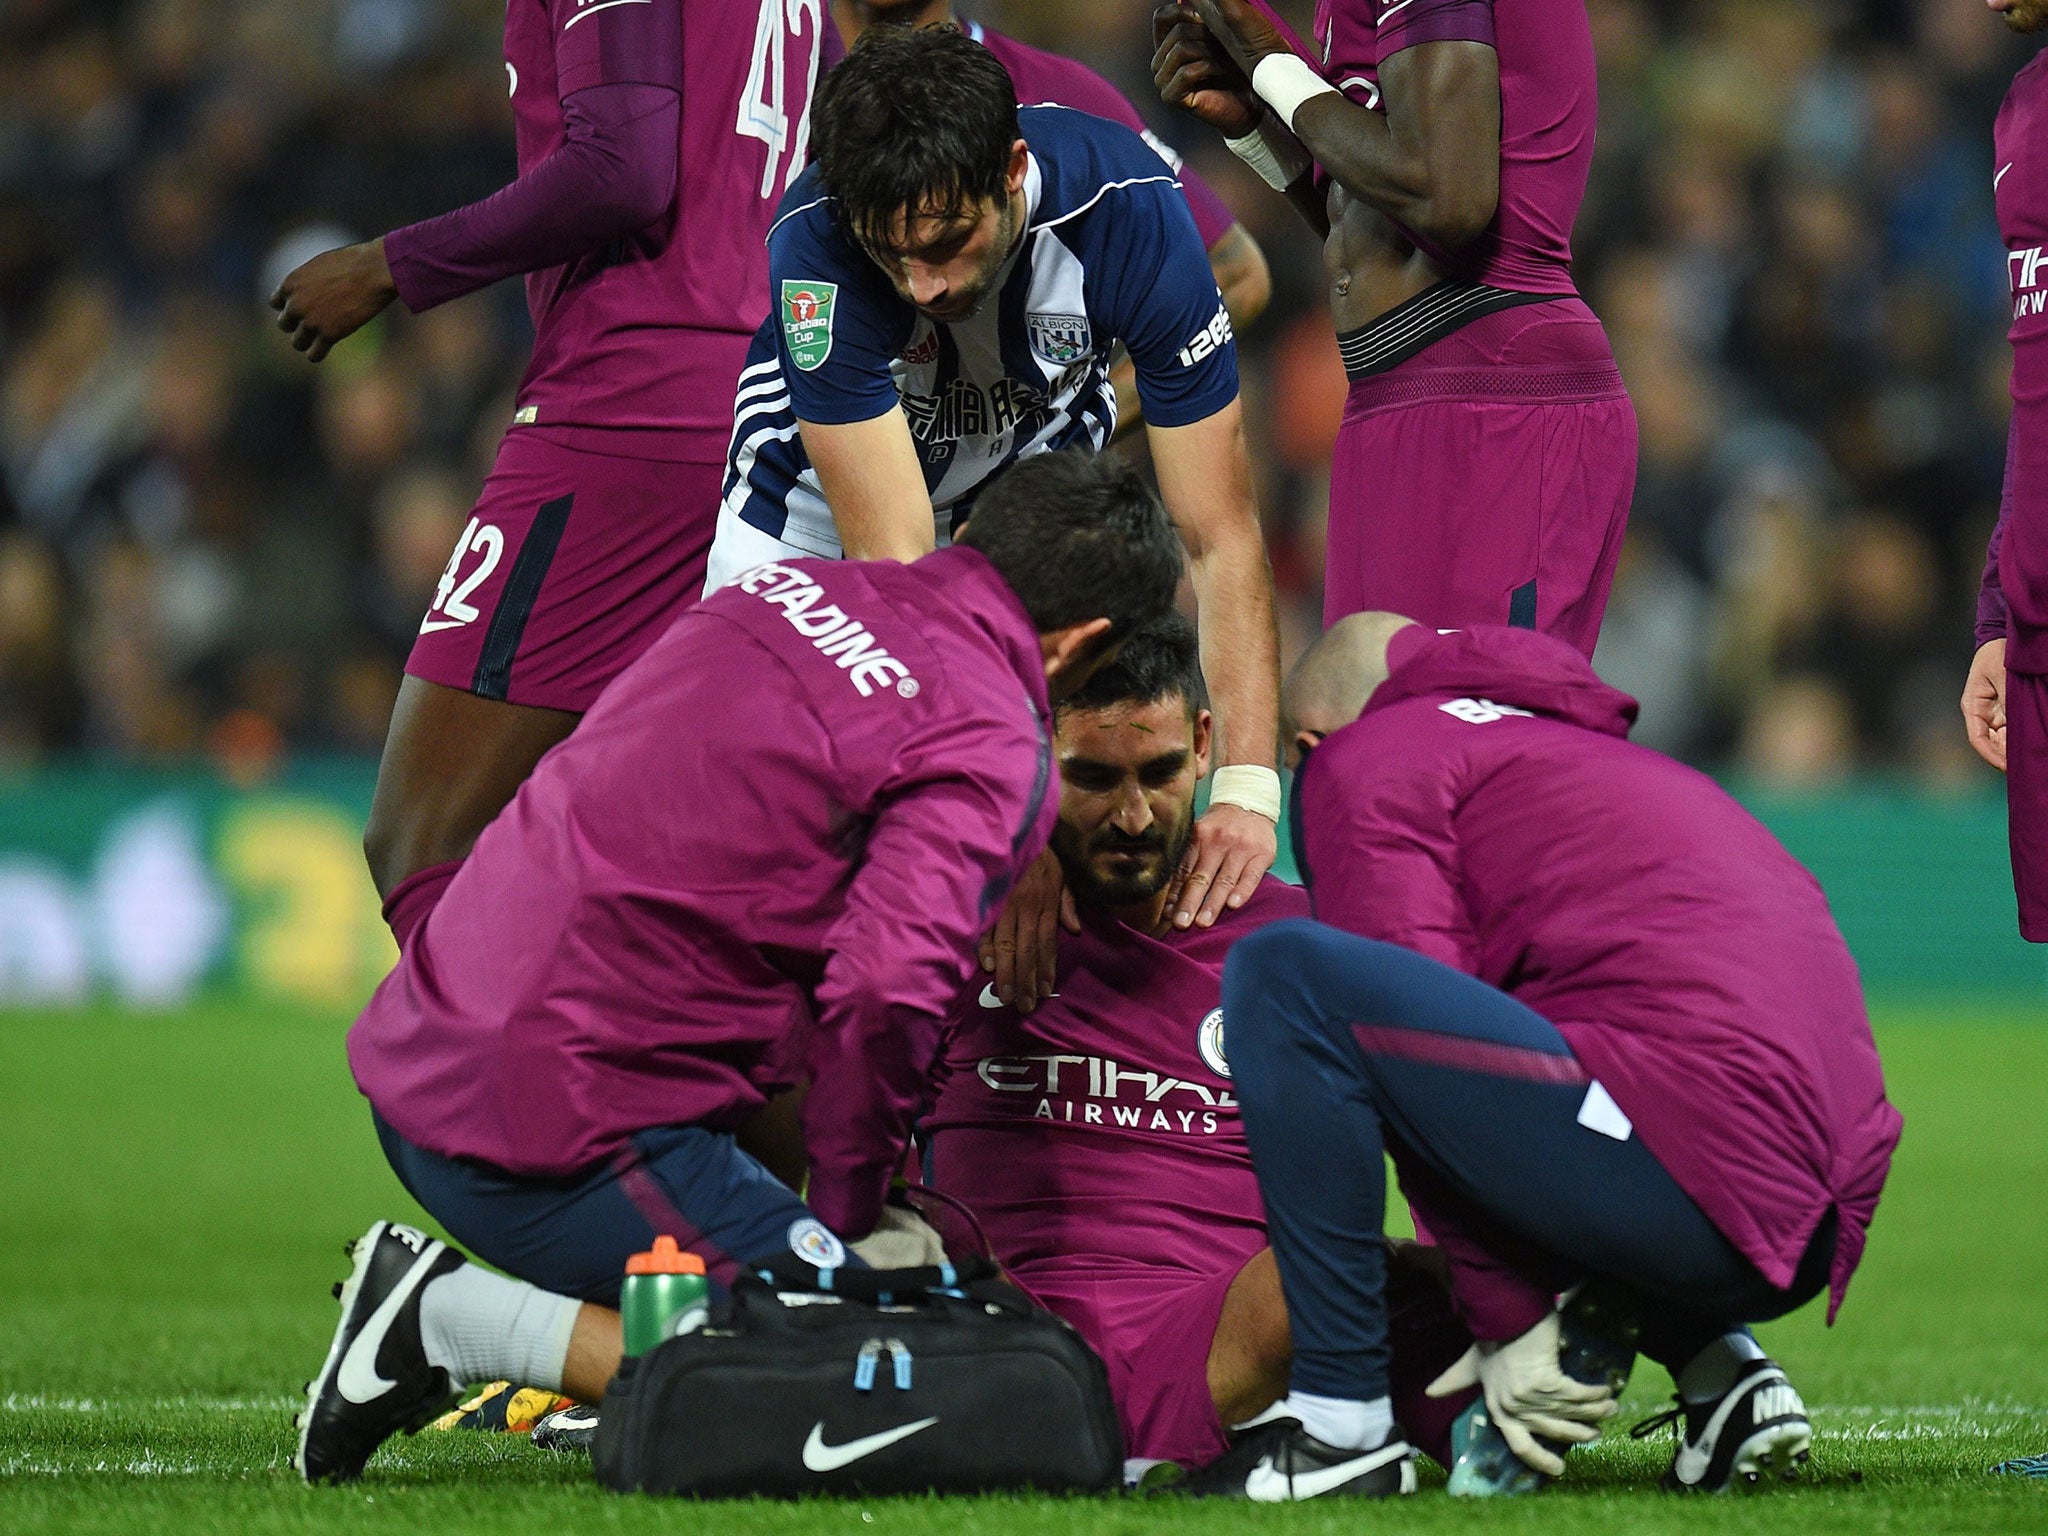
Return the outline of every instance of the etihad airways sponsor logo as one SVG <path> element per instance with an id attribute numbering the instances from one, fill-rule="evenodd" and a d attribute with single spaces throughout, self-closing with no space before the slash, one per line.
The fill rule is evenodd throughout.
<path id="1" fill-rule="evenodd" d="M 780 609 L 784 620 L 849 677 L 860 697 L 872 697 L 878 688 L 892 687 L 898 696 L 912 699 L 921 689 L 905 664 L 893 657 L 863 623 L 826 598 L 826 593 L 812 577 L 797 567 L 770 562 L 744 573 L 734 585 Z"/>
<path id="2" fill-rule="evenodd" d="M 2041 287 L 2041 276 L 2044 265 L 2044 247 L 2009 251 L 2007 259 L 2016 320 L 2042 314 L 2048 307 L 2048 288 Z"/>
<path id="3" fill-rule="evenodd" d="M 994 1092 L 1035 1097 L 1031 1118 L 1084 1125 L 1214 1136 L 1236 1121 L 1237 1103 L 1230 1091 L 1159 1072 L 1133 1068 L 1111 1058 L 1071 1053 L 982 1058 L 976 1065 L 976 1076 Z"/>

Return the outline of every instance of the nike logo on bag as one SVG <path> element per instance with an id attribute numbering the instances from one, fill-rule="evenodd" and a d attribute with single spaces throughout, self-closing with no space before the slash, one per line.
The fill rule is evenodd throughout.
<path id="1" fill-rule="evenodd" d="M 343 1397 L 356 1405 L 370 1402 L 396 1385 L 395 1380 L 382 1377 L 375 1365 L 384 1337 L 411 1295 L 428 1274 L 444 1243 L 432 1242 L 397 1287 L 382 1302 L 352 1342 L 337 1373 L 336 1384 Z"/>
<path id="2" fill-rule="evenodd" d="M 1408 1448 L 1404 1442 L 1397 1441 L 1364 1456 L 1323 1469 L 1290 1475 L 1277 1471 L 1270 1458 L 1263 1459 L 1246 1478 L 1244 1489 L 1247 1499 L 1254 1502 L 1282 1502 L 1314 1498 L 1337 1488 L 1407 1454 Z"/>
<path id="3" fill-rule="evenodd" d="M 830 1472 L 864 1458 L 938 1423 L 938 1417 L 934 1416 L 833 1446 L 824 1443 L 822 1419 L 815 1424 L 802 1450 L 802 1462 L 807 1469 L 817 1473 Z"/>

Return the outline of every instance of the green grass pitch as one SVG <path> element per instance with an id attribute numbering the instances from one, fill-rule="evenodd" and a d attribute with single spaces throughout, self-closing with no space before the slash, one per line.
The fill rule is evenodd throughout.
<path id="1" fill-rule="evenodd" d="M 1878 1533 L 2048 1531 L 2048 1484 L 1985 1475 L 1995 1460 L 2048 1449 L 2048 1035 L 2041 1009 L 1881 1010 L 1880 1036 L 1907 1135 L 1843 1324 L 1829 1334 L 1815 1309 L 1762 1331 L 1813 1407 L 1819 1438 L 1808 1484 L 1716 1500 L 1672 1500 L 1653 1490 L 1667 1450 L 1618 1436 L 1575 1456 L 1567 1482 L 1538 1499 L 1489 1506 L 1452 1504 L 1426 1476 L 1423 1495 L 1392 1508 L 1313 1504 L 1294 1509 L 1008 1499 L 691 1506 L 603 1494 L 576 1461 L 545 1455 L 518 1437 L 424 1436 L 388 1447 L 354 1489 L 305 1490 L 287 1468 L 295 1390 L 317 1365 L 334 1318 L 327 1287 L 345 1271 L 340 1245 L 378 1215 L 419 1217 L 380 1161 L 362 1104 L 348 1084 L 337 1017 L 217 1004 L 157 1016 L 0 1014 L 0 1100 L 6 1107 L 0 1204 L 0 1532 L 693 1531 L 863 1536 L 1345 1530 L 1653 1533 L 1747 1531 Z M 1655 1367 L 1640 1369 L 1622 1423 L 1653 1410 L 1668 1389 Z"/>

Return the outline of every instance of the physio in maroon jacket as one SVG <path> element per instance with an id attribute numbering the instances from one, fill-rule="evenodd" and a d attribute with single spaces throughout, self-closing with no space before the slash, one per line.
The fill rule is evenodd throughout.
<path id="1" fill-rule="evenodd" d="M 1553 1476 L 1563 1464 L 1533 1438 L 1588 1440 L 1613 1399 L 1559 1372 L 1556 1298 L 1578 1282 L 1602 1276 L 1634 1297 L 1645 1353 L 1672 1370 L 1682 1411 L 1673 1483 L 1710 1487 L 1803 1450 L 1810 1432 L 1798 1396 L 1741 1325 L 1778 1317 L 1829 1290 L 1831 1319 L 1860 1257 L 1902 1122 L 1885 1091 L 1854 965 L 1815 879 L 1711 779 L 1625 739 L 1638 708 L 1560 640 L 1500 626 L 1439 633 L 1381 613 L 1341 622 L 1304 659 L 1287 685 L 1288 732 L 1306 757 L 1296 782 L 1297 850 L 1317 919 L 1275 923 L 1233 950 L 1223 984 L 1226 1044 L 1295 1332 L 1291 1410 L 1303 1426 L 1268 1458 L 1295 1480 L 1343 1450 L 1362 1465 L 1385 1426 L 1381 1148 L 1391 1152 L 1407 1196 L 1447 1254 L 1456 1301 L 1479 1344 L 1465 1365 L 1517 1455 Z"/>

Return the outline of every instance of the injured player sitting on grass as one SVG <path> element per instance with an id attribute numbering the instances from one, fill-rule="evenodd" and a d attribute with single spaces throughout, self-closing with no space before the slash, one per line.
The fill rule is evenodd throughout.
<path id="1" fill-rule="evenodd" d="M 947 1036 L 936 1105 L 920 1126 L 929 1183 L 970 1207 L 1010 1276 L 1078 1330 L 1105 1360 L 1133 1462 L 1210 1463 L 1227 1447 L 1227 1427 L 1258 1415 L 1285 1392 L 1290 1352 L 1286 1311 L 1265 1232 L 1263 1211 L 1222 1048 L 1221 980 L 1226 953 L 1243 935 L 1309 910 L 1302 891 L 1269 876 L 1211 927 L 1175 928 L 1170 901 L 1194 820 L 1196 783 L 1207 770 L 1213 722 L 1205 705 L 1195 628 L 1176 613 L 1138 632 L 1115 661 L 1058 708 L 1055 741 L 1063 786 L 1054 840 L 1078 930 L 1059 934 L 1058 990 L 1026 1015 L 1000 1001 L 990 986 L 963 993 Z M 1395 1264 L 1395 1388 L 1410 1436 L 1446 1461 L 1450 1424 L 1468 1400 L 1429 1400 L 1423 1389 L 1470 1345 L 1442 1290 L 1417 1267 Z"/>

